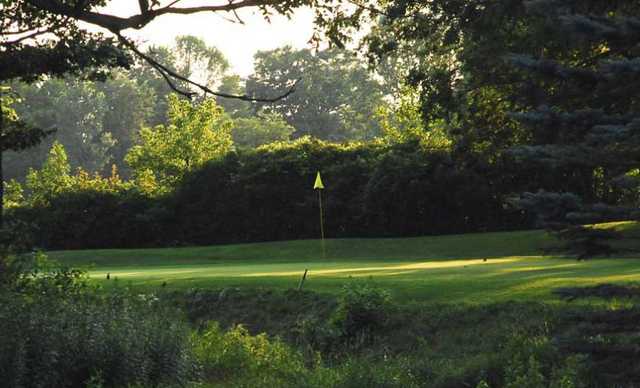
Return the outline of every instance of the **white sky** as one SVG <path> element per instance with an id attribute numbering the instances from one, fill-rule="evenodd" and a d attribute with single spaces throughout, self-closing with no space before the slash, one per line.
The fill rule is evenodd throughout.
<path id="1" fill-rule="evenodd" d="M 222 14 L 204 13 L 188 15 L 165 15 L 157 18 L 140 31 L 130 30 L 125 31 L 126 36 L 138 38 L 147 43 L 171 45 L 177 35 L 193 35 L 201 38 L 222 51 L 229 61 L 231 66 L 231 71 L 244 77 L 252 73 L 253 69 L 253 56 L 257 51 L 274 49 L 286 45 L 290 45 L 297 48 L 309 48 L 308 42 L 313 33 L 313 13 L 309 8 L 296 10 L 291 20 L 279 15 L 274 15 L 269 23 L 255 10 L 246 9 L 238 11 L 238 15 L 245 23 L 244 25 L 227 21 L 224 17 L 234 19 L 233 14 Z M 138 2 L 134 0 L 112 0 L 105 11 L 119 16 L 129 16 L 139 12 Z M 180 6 L 199 5 L 203 4 L 186 1 L 182 1 Z"/>

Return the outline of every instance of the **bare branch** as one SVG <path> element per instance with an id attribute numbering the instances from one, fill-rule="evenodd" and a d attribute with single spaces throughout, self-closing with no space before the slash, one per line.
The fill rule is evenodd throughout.
<path id="1" fill-rule="evenodd" d="M 32 33 L 25 35 L 11 41 L 0 42 L 1 46 L 9 47 L 10 46 L 19 43 L 24 40 L 31 39 L 43 34 L 49 33 L 53 33 L 57 29 L 64 23 L 68 22 L 69 17 L 63 17 L 62 19 L 55 22 L 48 28 L 39 30 L 35 27 L 25 29 L 20 32 L 22 34 L 32 31 Z M 17 32 L 10 32 L 6 35 L 13 35 L 17 34 Z M 0 36 L 5 34 L 3 31 Z"/>
<path id="2" fill-rule="evenodd" d="M 168 83 L 171 88 L 176 92 L 188 98 L 192 98 L 195 92 L 182 90 L 173 83 L 173 79 L 180 80 L 201 90 L 206 94 L 208 94 L 219 97 L 237 99 L 244 101 L 271 103 L 284 99 L 294 92 L 299 79 L 285 93 L 272 98 L 256 98 L 245 95 L 238 95 L 216 92 L 204 85 L 191 80 L 175 72 L 169 68 L 155 60 L 155 59 L 139 50 L 135 44 L 120 34 L 117 35 L 121 43 L 133 51 L 137 55 L 143 59 L 158 71 Z"/>
<path id="3" fill-rule="evenodd" d="M 234 10 L 232 11 L 238 23 L 242 25 L 245 25 L 244 21 L 241 19 L 236 10 Z"/>
<path id="4" fill-rule="evenodd" d="M 170 77 L 159 67 L 152 64 L 151 64 L 161 75 L 164 79 L 165 81 L 173 91 L 190 99 L 195 95 L 195 92 L 185 91 L 179 88 L 175 85 Z"/>
<path id="5" fill-rule="evenodd" d="M 281 3 L 283 0 L 244 0 L 240 1 L 231 1 L 224 5 L 191 7 L 179 8 L 168 6 L 152 11 L 152 15 L 155 17 L 164 14 L 182 14 L 184 15 L 205 12 L 231 12 L 243 8 L 250 7 L 274 5 Z"/>

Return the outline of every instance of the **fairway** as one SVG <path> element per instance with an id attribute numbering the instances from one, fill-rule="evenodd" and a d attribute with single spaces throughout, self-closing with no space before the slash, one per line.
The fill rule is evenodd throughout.
<path id="1" fill-rule="evenodd" d="M 105 284 L 124 284 L 151 290 L 164 284 L 168 289 L 240 287 L 295 288 L 305 268 L 310 271 L 304 289 L 321 292 L 335 292 L 348 281 L 370 281 L 390 290 L 399 301 L 418 301 L 483 303 L 512 300 L 555 300 L 552 290 L 557 287 L 590 285 L 613 282 L 619 283 L 640 281 L 640 257 L 595 259 L 579 262 L 572 258 L 542 255 L 543 249 L 551 240 L 543 231 L 525 231 L 428 237 L 381 239 L 336 239 L 327 241 L 327 259 L 321 258 L 319 241 L 311 240 L 183 248 L 49 252 L 51 257 L 64 263 L 88 268 L 90 277 Z M 112 279 L 107 282 L 107 273 Z"/>

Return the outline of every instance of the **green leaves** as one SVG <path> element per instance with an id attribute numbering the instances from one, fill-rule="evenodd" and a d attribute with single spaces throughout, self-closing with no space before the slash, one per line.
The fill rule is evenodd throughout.
<path id="1" fill-rule="evenodd" d="M 404 87 L 401 91 L 394 104 L 384 105 L 380 106 L 375 113 L 379 120 L 383 133 L 383 139 L 390 143 L 402 143 L 412 141 L 417 141 L 426 148 L 437 149 L 450 149 L 452 142 L 446 132 L 446 127 L 442 121 L 437 121 L 425 124 L 421 115 L 419 96 L 414 88 L 408 87 Z"/>
<path id="2" fill-rule="evenodd" d="M 24 201 L 24 195 L 22 187 L 19 182 L 13 180 L 8 181 L 10 182 L 3 182 L 4 186 L 3 207 L 5 209 L 15 208 L 21 206 Z"/>
<path id="3" fill-rule="evenodd" d="M 380 134 L 380 126 L 372 112 L 383 103 L 383 87 L 367 70 L 364 63 L 351 53 L 344 50 L 330 49 L 313 54 L 310 50 L 295 50 L 291 47 L 284 47 L 273 51 L 259 52 L 255 57 L 255 72 L 247 82 L 247 94 L 257 96 L 274 96 L 284 93 L 297 81 L 295 92 L 286 98 L 271 104 L 259 105 L 257 108 L 265 112 L 277 113 L 285 117 L 289 125 L 295 127 L 297 136 L 310 135 L 319 139 L 336 141 L 357 140 L 370 140 Z"/>
<path id="4" fill-rule="evenodd" d="M 153 128 L 142 128 L 139 134 L 141 142 L 130 150 L 125 159 L 137 178 L 144 178 L 145 182 L 156 179 L 159 191 L 165 191 L 172 188 L 189 172 L 203 165 L 209 161 L 220 157 L 232 149 L 231 129 L 232 123 L 213 99 L 208 99 L 199 104 L 195 104 L 172 95 L 169 99 L 169 125 L 159 125 Z"/>
<path id="5" fill-rule="evenodd" d="M 0 130 L 0 143 L 2 147 L 0 151 L 3 152 L 8 150 L 13 151 L 20 151 L 34 146 L 40 143 L 41 139 L 56 131 L 52 130 L 45 130 L 38 128 L 34 128 L 21 121 L 15 120 L 17 121 L 11 121 Z"/>
<path id="6" fill-rule="evenodd" d="M 291 126 L 277 113 L 259 114 L 258 116 L 243 118 L 238 118 L 233 121 L 233 127 L 232 131 L 234 143 L 239 147 L 248 147 L 253 148 L 278 141 L 287 141 L 296 130 Z"/>
<path id="7" fill-rule="evenodd" d="M 26 186 L 30 192 L 30 202 L 35 205 L 42 205 L 47 204 L 49 200 L 55 196 L 60 194 L 69 188 L 71 184 L 70 167 L 65 149 L 60 143 L 55 142 L 49 152 L 49 156 L 40 170 L 30 169 L 27 175 L 27 181 Z"/>
<path id="8" fill-rule="evenodd" d="M 16 151 L 20 151 L 38 144 L 46 136 L 54 132 L 53 130 L 45 130 L 27 125 L 24 121 L 20 120 L 17 113 L 12 106 L 16 99 L 12 94 L 4 95 L 4 93 L 11 92 L 10 88 L 4 87 L 0 90 L 0 113 L 2 116 L 0 119 L 0 154 L 7 150 Z"/>

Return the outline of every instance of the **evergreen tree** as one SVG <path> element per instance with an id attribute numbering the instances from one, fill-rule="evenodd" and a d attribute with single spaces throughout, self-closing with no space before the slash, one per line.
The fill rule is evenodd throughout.
<path id="1" fill-rule="evenodd" d="M 575 12 L 574 1 L 537 0 L 526 3 L 529 12 L 544 14 L 555 27 L 549 37 L 566 48 L 563 59 L 514 55 L 509 58 L 514 65 L 522 70 L 523 77 L 520 87 L 541 96 L 541 104 L 535 109 L 516 113 L 512 116 L 532 130 L 533 137 L 530 145 L 514 147 L 511 152 L 519 161 L 553 170 L 567 171 L 567 182 L 572 181 L 571 174 L 579 179 L 573 181 L 591 186 L 581 192 L 590 194 L 581 198 L 569 193 L 576 186 L 568 184 L 562 192 L 550 193 L 542 190 L 536 193 L 524 193 L 517 202 L 521 207 L 537 214 L 539 222 L 557 232 L 560 237 L 568 241 L 567 248 L 580 257 L 612 253 L 610 240 L 621 237 L 617 232 L 590 226 L 601 221 L 639 220 L 640 180 L 640 19 L 622 7 L 617 11 L 604 14 Z M 590 59 L 571 54 L 591 51 L 593 55 Z M 627 10 L 633 10 L 634 2 L 629 1 Z"/>

